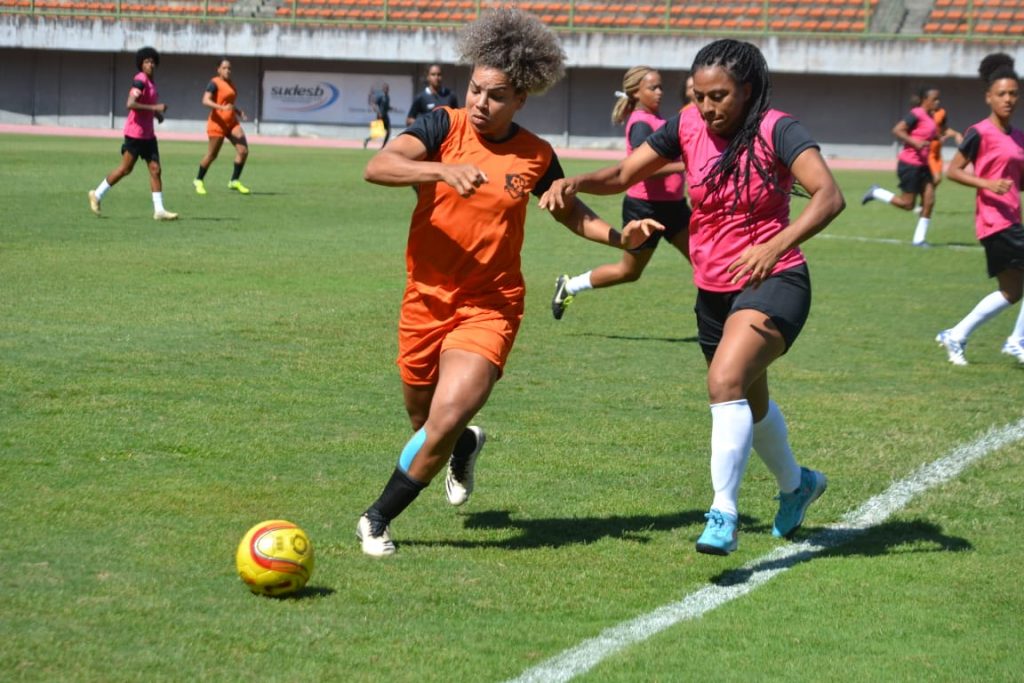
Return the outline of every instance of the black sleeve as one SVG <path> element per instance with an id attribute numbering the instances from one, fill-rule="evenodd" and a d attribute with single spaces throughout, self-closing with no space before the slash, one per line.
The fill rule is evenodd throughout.
<path id="1" fill-rule="evenodd" d="M 412 135 L 421 141 L 427 149 L 428 158 L 436 155 L 450 130 L 450 119 L 446 110 L 442 109 L 436 109 L 419 118 L 401 133 Z"/>
<path id="2" fill-rule="evenodd" d="M 917 116 L 912 112 L 908 112 L 908 114 L 904 117 L 903 122 L 907 124 L 908 130 L 912 130 L 917 124 L 918 120 Z"/>
<path id="3" fill-rule="evenodd" d="M 216 95 L 218 90 L 217 86 L 215 82 L 211 80 L 205 88 L 205 92 L 209 92 L 213 95 Z"/>
<path id="4" fill-rule="evenodd" d="M 417 95 L 413 100 L 409 110 L 407 114 L 407 119 L 413 119 L 417 118 L 420 113 L 421 107 L 421 96 Z"/>
<path id="5" fill-rule="evenodd" d="M 819 145 L 812 139 L 808 131 L 797 121 L 790 117 L 782 117 L 776 122 L 773 132 L 773 145 L 777 157 L 786 167 L 790 167 L 799 154 L 809 148 L 821 149 Z"/>
<path id="6" fill-rule="evenodd" d="M 539 197 L 550 188 L 551 184 L 556 180 L 564 177 L 564 173 L 557 155 L 553 153 L 551 161 L 548 168 L 545 173 L 539 180 L 531 192 L 535 196 Z"/>
<path id="7" fill-rule="evenodd" d="M 648 123 L 642 121 L 638 121 L 629 127 L 628 136 L 630 146 L 634 149 L 643 144 L 654 131 Z"/>
<path id="8" fill-rule="evenodd" d="M 665 159 L 674 160 L 679 158 L 682 154 L 681 142 L 678 135 L 679 123 L 679 114 L 676 114 L 657 130 L 647 137 L 646 141 L 657 154 Z"/>
<path id="9" fill-rule="evenodd" d="M 970 127 L 965 133 L 961 144 L 959 145 L 958 150 L 964 157 L 973 163 L 976 159 L 980 148 L 981 136 L 974 127 Z"/>
<path id="10" fill-rule="evenodd" d="M 132 85 L 132 89 L 137 89 L 141 91 L 144 91 L 146 87 L 146 83 L 140 80 L 133 80 Z"/>

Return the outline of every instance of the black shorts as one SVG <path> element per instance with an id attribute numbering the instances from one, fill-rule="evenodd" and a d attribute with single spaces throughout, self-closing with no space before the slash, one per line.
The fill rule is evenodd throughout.
<path id="1" fill-rule="evenodd" d="M 622 206 L 622 222 L 623 226 L 630 221 L 645 218 L 652 218 L 665 226 L 665 230 L 654 234 L 638 247 L 628 250 L 632 253 L 655 249 L 661 239 L 672 241 L 681 233 L 688 230 L 691 211 L 685 199 L 674 201 L 650 201 L 624 196 Z"/>
<path id="2" fill-rule="evenodd" d="M 694 309 L 697 319 L 699 343 L 706 358 L 711 360 L 721 340 L 726 320 L 733 311 L 749 309 L 760 311 L 768 316 L 783 336 L 787 352 L 799 335 L 808 317 L 811 303 L 811 284 L 806 263 L 788 269 L 768 278 L 756 288 L 745 288 L 737 292 L 713 292 L 699 289 Z"/>
<path id="3" fill-rule="evenodd" d="M 899 181 L 899 189 L 906 193 L 919 194 L 923 194 L 926 185 L 933 182 L 933 177 L 930 169 L 928 165 L 916 166 L 900 161 L 897 166 L 897 173 Z"/>
<path id="4" fill-rule="evenodd" d="M 1020 224 L 1016 224 L 1006 229 L 991 235 L 981 240 L 986 256 L 989 277 L 995 277 L 1001 272 L 1011 269 L 1024 270 L 1024 227 Z"/>
<path id="5" fill-rule="evenodd" d="M 156 138 L 142 139 L 125 136 L 121 151 L 122 155 L 127 152 L 136 158 L 141 158 L 148 162 L 160 162 L 158 146 Z"/>

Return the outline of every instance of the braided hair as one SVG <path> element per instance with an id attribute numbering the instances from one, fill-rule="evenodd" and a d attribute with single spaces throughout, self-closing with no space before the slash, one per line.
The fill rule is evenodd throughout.
<path id="1" fill-rule="evenodd" d="M 1018 75 L 1014 69 L 1014 59 L 1005 53 L 993 53 L 986 56 L 982 61 L 978 70 L 980 75 L 986 84 L 986 88 L 991 87 L 992 84 L 1001 79 L 1011 79 L 1019 81 Z"/>
<path id="2" fill-rule="evenodd" d="M 760 133 L 761 122 L 770 105 L 772 87 L 766 60 L 758 48 L 751 43 L 729 39 L 722 39 L 711 43 L 700 50 L 693 61 L 690 73 L 695 73 L 700 69 L 718 66 L 724 69 L 737 85 L 750 85 L 751 91 L 744 120 L 727 147 L 712 168 L 704 181 L 709 195 L 732 183 L 734 187 L 748 187 L 752 173 L 757 175 L 765 186 L 779 192 L 783 192 L 778 184 L 778 173 L 773 164 L 765 164 L 756 153 L 756 148 L 759 144 L 763 149 L 771 149 Z M 739 202 L 739 190 L 734 200 L 734 208 Z"/>

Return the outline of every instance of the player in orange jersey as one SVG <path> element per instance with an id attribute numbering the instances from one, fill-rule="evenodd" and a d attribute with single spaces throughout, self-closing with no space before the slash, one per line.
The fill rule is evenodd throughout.
<path id="1" fill-rule="evenodd" d="M 237 90 L 231 80 L 232 65 L 227 58 L 221 60 L 217 69 L 217 75 L 208 84 L 203 94 L 202 104 L 211 110 L 207 122 L 208 150 L 199 165 L 197 176 L 193 182 L 197 195 L 207 195 L 204 178 L 209 167 L 217 157 L 225 139 L 229 140 L 235 148 L 234 169 L 227 187 L 242 194 L 250 194 L 250 190 L 240 182 L 240 177 L 247 159 L 249 151 L 245 133 L 239 122 L 247 120 L 245 112 L 236 105 Z"/>
<path id="2" fill-rule="evenodd" d="M 935 187 L 941 182 L 943 169 L 942 147 L 945 140 L 952 139 L 959 145 L 963 142 L 963 134 L 948 125 L 948 116 L 946 110 L 940 107 L 932 115 L 938 129 L 939 137 L 930 143 L 928 158 L 928 164 L 932 174 Z"/>
<path id="3" fill-rule="evenodd" d="M 414 433 L 402 450 L 394 471 L 377 500 L 360 516 L 356 530 L 365 554 L 380 557 L 395 553 L 388 524 L 411 504 L 425 486 L 448 464 L 445 490 L 450 504 L 463 505 L 473 489 L 475 463 L 484 442 L 484 432 L 469 422 L 485 404 L 504 367 L 523 316 L 525 289 L 520 260 L 529 196 L 540 196 L 563 171 L 551 145 L 512 121 L 530 94 L 545 91 L 563 76 L 565 55 L 555 34 L 536 17 L 516 9 L 505 8 L 489 11 L 463 29 L 458 40 L 461 58 L 472 67 L 464 109 L 440 107 L 423 116 L 369 160 L 363 176 L 371 183 L 390 186 L 418 185 L 417 204 L 412 216 L 406 253 L 407 283 L 400 316 L 398 363 L 407 413 Z M 639 245 L 661 226 L 651 219 L 632 221 L 620 233 L 577 200 L 552 213 L 559 222 L 584 238 L 622 248 Z"/>

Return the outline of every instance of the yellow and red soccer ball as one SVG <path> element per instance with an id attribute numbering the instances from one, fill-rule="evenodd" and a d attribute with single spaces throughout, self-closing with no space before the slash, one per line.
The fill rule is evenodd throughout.
<path id="1" fill-rule="evenodd" d="M 241 579 L 253 593 L 277 597 L 293 593 L 306 585 L 314 569 L 314 548 L 307 534 L 295 524 L 285 520 L 267 520 L 250 528 L 240 542 L 236 554 L 236 566 Z"/>

